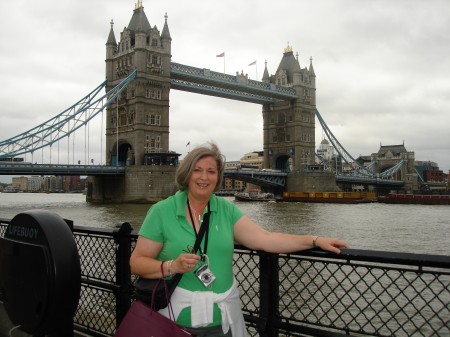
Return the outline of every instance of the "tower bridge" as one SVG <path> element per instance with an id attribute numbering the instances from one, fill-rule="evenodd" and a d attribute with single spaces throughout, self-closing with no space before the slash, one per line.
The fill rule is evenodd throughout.
<path id="1" fill-rule="evenodd" d="M 174 177 L 179 155 L 169 149 L 169 113 L 170 89 L 181 90 L 262 105 L 264 168 L 284 172 L 277 175 L 270 172 L 228 172 L 226 175 L 288 191 L 338 191 L 336 181 L 350 179 L 337 176 L 335 172 L 308 172 L 307 168 L 315 163 L 315 120 L 317 116 L 341 157 L 355 165 L 351 157 L 329 130 L 316 108 L 316 77 L 311 58 L 309 67 L 301 67 L 298 58 L 289 45 L 285 49 L 276 72 L 270 76 L 266 63 L 261 82 L 252 80 L 242 73 L 231 75 L 171 62 L 171 39 L 167 14 L 161 31 L 150 25 L 141 3 L 137 4 L 127 27 L 120 33 L 120 38 L 117 42 L 112 21 L 106 44 L 106 81 L 83 99 L 56 117 L 27 132 L 0 143 L 0 157 L 30 153 L 59 141 L 89 123 L 92 118 L 106 111 L 105 140 L 105 167 L 118 167 L 122 169 L 98 171 L 94 167 L 89 174 L 88 201 L 140 202 L 157 201 L 176 192 Z M 366 180 L 377 184 L 378 180 L 387 178 L 361 166 L 354 166 L 354 172 L 363 172 Z M 95 98 L 103 88 L 106 92 L 101 98 Z M 48 173 L 55 172 L 56 167 L 48 167 Z M 398 180 L 398 184 L 405 181 L 403 173 Z M 408 164 L 405 174 L 410 174 L 410 168 Z M 71 167 L 66 170 L 77 171 L 77 167 Z M 384 161 L 386 166 L 395 163 Z M 378 156 L 378 162 L 385 160 Z"/>

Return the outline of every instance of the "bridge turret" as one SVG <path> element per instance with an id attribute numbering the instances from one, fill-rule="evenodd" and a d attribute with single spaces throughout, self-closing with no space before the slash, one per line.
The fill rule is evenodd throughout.
<path id="1" fill-rule="evenodd" d="M 269 83 L 270 83 L 270 78 L 267 67 L 267 59 L 265 62 L 265 67 L 262 79 L 262 82 Z"/>
<path id="2" fill-rule="evenodd" d="M 106 44 L 106 79 L 111 82 L 114 78 L 114 55 L 117 51 L 117 44 L 113 28 L 114 23 L 112 19 L 110 23 L 111 26 L 108 38 Z"/>
<path id="3" fill-rule="evenodd" d="M 281 61 L 275 74 L 276 84 L 284 86 L 293 85 L 300 85 L 300 76 L 301 70 L 300 65 L 298 61 L 294 56 L 292 49 L 292 46 L 288 45 L 284 50 L 283 56 Z"/>
<path id="4" fill-rule="evenodd" d="M 165 21 L 161 35 L 161 38 L 162 46 L 166 52 L 170 54 L 171 52 L 171 43 L 172 39 L 170 34 L 167 21 L 168 17 L 167 13 L 165 13 Z"/>
<path id="5" fill-rule="evenodd" d="M 310 83 L 311 89 L 310 87 L 312 101 L 310 102 L 314 105 L 316 105 L 316 77 L 313 66 L 312 61 L 312 57 L 310 57 L 309 77 Z"/>
<path id="6" fill-rule="evenodd" d="M 165 14 L 165 22 L 162 31 L 161 35 L 162 61 L 162 75 L 169 77 L 170 75 L 171 51 L 171 45 L 172 39 L 170 34 L 167 19 L 168 21 L 168 16 L 166 12 Z"/>
<path id="7" fill-rule="evenodd" d="M 315 77 L 316 77 L 313 67 L 312 61 L 312 57 L 310 57 L 310 64 L 309 71 L 311 79 L 312 84 L 315 88 Z"/>
<path id="8" fill-rule="evenodd" d="M 146 70 L 147 58 L 147 53 L 146 48 L 148 39 L 147 37 L 152 35 L 151 33 L 152 29 L 147 17 L 144 11 L 144 7 L 142 5 L 142 1 L 138 1 L 132 17 L 128 26 L 128 30 L 131 32 L 132 46 L 134 38 L 134 65 L 139 72 L 143 72 Z"/>
<path id="9" fill-rule="evenodd" d="M 301 71 L 300 64 L 298 58 L 299 55 L 297 51 L 295 59 L 297 61 L 293 63 L 293 67 L 292 72 L 293 72 L 292 79 L 292 83 L 293 85 L 297 85 L 301 84 L 302 77 L 301 76 Z"/>

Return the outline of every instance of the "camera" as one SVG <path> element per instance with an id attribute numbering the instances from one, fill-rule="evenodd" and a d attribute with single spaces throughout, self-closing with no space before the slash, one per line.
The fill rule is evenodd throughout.
<path id="1" fill-rule="evenodd" d="M 195 271 L 195 274 L 204 285 L 206 287 L 210 286 L 211 284 L 216 278 L 209 268 L 207 264 L 205 264 L 201 266 Z"/>

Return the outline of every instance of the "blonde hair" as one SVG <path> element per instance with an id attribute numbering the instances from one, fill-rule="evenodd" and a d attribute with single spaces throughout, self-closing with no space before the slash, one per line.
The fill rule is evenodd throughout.
<path id="1" fill-rule="evenodd" d="M 211 157 L 215 160 L 217 164 L 218 174 L 218 181 L 215 187 L 214 191 L 218 191 L 222 184 L 225 164 L 225 157 L 221 153 L 217 145 L 211 142 L 205 145 L 199 146 L 193 150 L 189 152 L 186 156 L 181 162 L 176 172 L 175 179 L 177 184 L 179 188 L 183 190 L 187 188 L 189 184 L 189 180 L 194 170 L 196 163 L 201 159 L 207 157 Z"/>

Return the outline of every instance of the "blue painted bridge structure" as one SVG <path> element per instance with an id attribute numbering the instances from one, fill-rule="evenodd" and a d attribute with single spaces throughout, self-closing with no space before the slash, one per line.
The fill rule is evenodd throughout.
<path id="1" fill-rule="evenodd" d="M 84 175 L 88 176 L 109 175 L 121 175 L 125 174 L 125 166 L 86 165 L 54 164 L 41 164 L 23 163 L 19 164 L 7 163 L 0 163 L 0 175 L 56 175 L 54 176 L 63 175 Z"/>
<path id="2" fill-rule="evenodd" d="M 255 185 L 267 187 L 277 188 L 286 186 L 287 178 L 287 173 L 283 172 L 269 172 L 258 170 L 225 170 L 224 176 L 229 178 L 254 184 Z"/>
<path id="3" fill-rule="evenodd" d="M 100 94 L 107 84 L 105 81 L 82 99 L 61 113 L 34 128 L 9 139 L 0 142 L 0 159 L 27 154 L 33 155 L 38 150 L 50 147 L 61 140 L 66 139 L 82 127 L 86 127 L 91 120 L 117 99 L 122 92 L 138 74 L 133 70 L 126 78 L 105 94 Z M 203 94 L 259 104 L 269 104 L 279 100 L 291 101 L 297 98 L 296 91 L 292 88 L 279 86 L 274 84 L 251 80 L 242 74 L 231 75 L 212 71 L 208 69 L 198 68 L 171 62 L 170 66 L 171 74 L 171 88 L 178 90 Z M 108 175 L 125 175 L 125 167 L 121 166 L 61 164 L 6 164 L 0 163 L 0 175 L 87 175 L 91 176 Z M 379 175 L 372 172 L 369 168 L 360 166 L 334 137 L 320 114 L 316 111 L 319 120 L 336 149 L 343 159 L 354 167 L 356 174 L 342 175 L 336 175 L 336 181 L 346 183 L 362 183 L 380 185 L 402 186 L 404 182 L 400 180 L 393 180 L 390 174 Z M 287 172 L 269 172 L 257 170 L 252 171 L 237 170 L 224 172 L 227 177 L 266 187 L 285 187 L 287 180 Z M 400 169 L 400 165 L 394 169 Z"/>
<path id="4" fill-rule="evenodd" d="M 99 93 L 107 86 L 106 80 L 82 99 L 61 113 L 39 125 L 23 133 L 0 142 L 0 158 L 11 157 L 27 154 L 33 155 L 36 151 L 45 148 L 50 148 L 54 144 L 69 137 L 82 127 L 87 126 L 90 121 L 105 110 L 107 106 L 116 100 L 137 75 L 137 71 L 133 71 L 116 86 L 103 95 Z M 207 69 L 196 68 L 176 63 L 171 63 L 171 88 L 191 92 L 255 103 L 272 103 L 277 99 L 292 100 L 297 97 L 294 89 L 247 79 L 245 76 L 239 74 L 235 76 L 214 72 Z"/>
<path id="5" fill-rule="evenodd" d="M 275 172 L 260 170 L 225 170 L 224 176 L 232 179 L 246 182 L 263 187 L 274 188 L 282 188 L 286 186 L 288 173 L 286 172 Z M 336 177 L 336 182 L 350 184 L 367 184 L 381 186 L 385 186 L 400 187 L 404 185 L 404 181 L 400 180 L 381 178 L 383 177 L 374 177 L 351 175 L 352 174 L 344 175 L 338 174 Z"/>
<path id="6" fill-rule="evenodd" d="M 170 67 L 171 75 L 171 88 L 180 90 L 236 100 L 259 104 L 264 104 L 273 103 L 277 100 L 283 100 L 287 101 L 294 100 L 298 98 L 296 91 L 292 88 L 279 86 L 274 84 L 257 81 L 249 79 L 242 74 L 231 75 L 212 71 L 204 68 L 197 68 L 172 62 Z"/>

